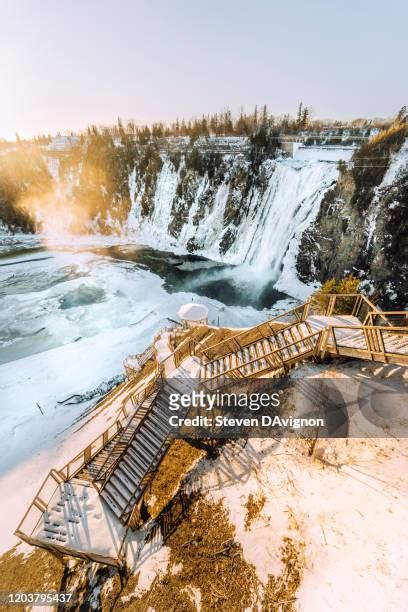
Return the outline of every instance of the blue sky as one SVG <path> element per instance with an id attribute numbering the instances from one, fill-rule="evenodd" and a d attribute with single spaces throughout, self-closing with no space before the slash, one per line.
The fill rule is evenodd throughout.
<path id="1" fill-rule="evenodd" d="M 85 128 L 90 123 L 112 123 L 118 116 L 144 122 L 196 116 L 229 107 L 236 113 L 242 104 L 246 110 L 265 102 L 274 113 L 295 112 L 299 100 L 312 107 L 317 117 L 391 116 L 408 100 L 407 44 L 408 3 L 404 0 L 285 0 L 227 0 L 200 2 L 196 0 L 68 0 L 0 0 L 0 137 L 13 137 L 16 132 L 25 135 Z"/>

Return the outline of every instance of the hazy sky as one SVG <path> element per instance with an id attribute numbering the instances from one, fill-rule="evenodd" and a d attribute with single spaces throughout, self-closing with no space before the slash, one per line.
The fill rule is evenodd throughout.
<path id="1" fill-rule="evenodd" d="M 273 113 L 295 112 L 299 100 L 313 107 L 316 117 L 392 116 L 408 99 L 407 56 L 408 1 L 399 0 L 192 0 L 0 0 L 0 137 L 14 137 L 16 132 L 26 136 L 42 132 L 84 128 L 90 123 L 112 123 L 118 116 L 144 122 L 195 116 L 229 107 L 236 113 L 242 104 L 246 110 L 265 102 Z"/>

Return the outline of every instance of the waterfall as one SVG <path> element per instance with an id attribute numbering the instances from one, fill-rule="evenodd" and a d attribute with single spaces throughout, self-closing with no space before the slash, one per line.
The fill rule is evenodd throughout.
<path id="1" fill-rule="evenodd" d="M 226 221 L 232 187 L 227 176 L 221 184 L 213 185 L 207 176 L 195 178 L 193 186 L 193 196 L 188 212 L 184 211 L 176 196 L 181 175 L 166 158 L 157 179 L 152 211 L 146 216 L 141 216 L 141 201 L 144 190 L 143 184 L 137 193 L 135 185 L 137 178 L 134 171 L 129 178 L 129 190 L 131 195 L 132 205 L 127 224 L 127 231 L 141 242 L 158 249 L 168 249 L 185 254 L 189 240 L 194 240 L 196 247 L 194 252 L 225 263 L 250 265 L 254 272 L 266 272 L 271 279 L 279 278 L 288 249 L 304 230 L 316 217 L 324 194 L 338 178 L 337 165 L 329 162 L 287 159 L 268 161 L 262 165 L 267 184 L 262 188 L 255 182 L 243 199 L 238 226 L 233 221 Z M 182 220 L 182 226 L 177 236 L 171 234 L 170 225 L 178 214 Z M 233 238 L 225 252 L 220 247 L 223 238 L 228 232 L 232 233 Z"/>
<path id="2" fill-rule="evenodd" d="M 284 257 L 291 241 L 300 230 L 304 230 L 316 216 L 324 193 L 336 180 L 338 172 L 335 164 L 314 161 L 305 163 L 300 163 L 292 160 L 288 162 L 276 162 L 274 170 L 269 182 L 267 190 L 250 223 L 255 229 L 244 260 L 251 264 L 258 271 L 270 270 L 272 277 L 276 279 L 279 275 Z M 246 228 L 242 226 L 241 235 L 236 237 L 238 241 L 245 238 Z"/>

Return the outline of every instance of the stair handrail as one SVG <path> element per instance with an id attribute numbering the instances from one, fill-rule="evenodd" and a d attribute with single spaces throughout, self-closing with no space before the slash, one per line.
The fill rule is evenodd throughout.
<path id="1" fill-rule="evenodd" d="M 126 375 L 128 379 L 132 378 L 135 374 L 137 376 L 141 371 L 148 360 L 154 357 L 155 351 L 154 343 L 152 342 L 141 354 L 130 355 L 126 357 L 123 363 Z M 132 361 L 136 361 L 136 368 L 133 364 Z"/>
<path id="2" fill-rule="evenodd" d="M 247 347 L 265 338 L 274 338 L 283 332 L 291 329 L 291 328 L 299 326 L 302 322 L 303 323 L 307 324 L 306 318 L 304 321 L 299 321 L 288 323 L 278 329 L 273 330 L 267 335 L 263 336 L 259 339 L 255 340 L 253 339 L 246 344 L 240 345 L 234 349 L 222 355 L 216 356 L 210 359 L 207 363 L 212 363 L 212 362 L 224 357 L 227 357 L 237 351 Z M 256 330 L 259 326 L 252 328 Z M 247 331 L 252 329 L 249 327 Z M 218 345 L 212 345 L 215 347 Z M 213 348 L 212 346 L 207 348 Z M 227 342 L 228 339 L 224 341 Z M 307 336 L 304 337 L 307 338 Z"/>
<path id="3" fill-rule="evenodd" d="M 159 454 L 162 450 L 168 443 L 168 438 L 166 437 L 152 458 L 146 469 L 142 478 L 138 486 L 141 487 L 143 486 L 143 482 L 152 470 L 151 468 L 157 458 Z M 134 493 L 132 497 L 126 504 L 126 505 L 122 511 L 120 517 L 122 518 L 128 510 L 132 503 L 136 503 L 132 501 L 133 499 Z M 154 471 L 157 470 L 163 458 L 163 455 L 155 466 Z M 129 521 L 132 515 L 132 510 L 128 519 Z M 143 492 L 140 494 L 143 495 Z"/>
<path id="4" fill-rule="evenodd" d="M 345 350 L 353 350 L 364 354 L 368 354 L 370 359 L 375 361 L 374 355 L 382 355 L 385 362 L 390 358 L 397 358 L 400 360 L 396 362 L 403 366 L 405 362 L 408 366 L 408 351 L 404 352 L 394 352 L 387 349 L 384 340 L 384 334 L 399 335 L 406 335 L 408 332 L 408 327 L 365 325 L 351 327 L 343 325 L 331 325 L 327 328 L 330 330 L 327 338 L 325 350 L 330 346 L 329 338 L 333 338 L 333 344 L 337 355 L 346 355 Z M 365 348 L 358 347 L 348 344 L 343 344 L 336 339 L 335 329 L 353 329 L 363 334 L 365 342 Z M 402 358 L 407 359 L 404 362 Z"/>
<path id="5" fill-rule="evenodd" d="M 349 314 L 358 318 L 362 304 L 365 303 L 369 310 L 379 314 L 382 312 L 380 308 L 373 304 L 364 293 L 320 293 L 316 294 L 312 294 L 307 301 L 309 304 L 309 313 L 315 305 L 320 306 L 320 308 L 316 314 L 323 316 L 330 316 L 333 314 L 337 300 L 347 298 L 354 298 L 354 305 Z M 324 298 L 327 298 L 327 304 L 323 305 L 323 309 L 320 301 L 324 300 Z"/>
<path id="6" fill-rule="evenodd" d="M 216 349 L 220 349 L 222 345 L 235 342 L 240 346 L 236 348 L 243 348 L 251 343 L 240 345 L 239 338 L 246 334 L 259 330 L 266 325 L 270 326 L 273 334 L 297 323 L 303 322 L 308 316 L 311 309 L 313 309 L 314 295 L 312 294 L 304 303 L 274 317 L 252 327 L 247 328 L 236 334 L 220 341 L 201 350 L 202 354 Z M 362 301 L 369 307 L 371 311 L 375 312 L 379 315 L 382 313 L 381 309 L 373 304 L 364 293 L 346 294 L 348 293 L 336 294 L 325 293 L 320 295 L 328 298 L 329 303 L 321 314 L 325 316 L 330 316 L 334 309 L 336 302 L 339 298 L 355 298 L 355 303 L 351 313 L 356 316 L 361 308 Z M 279 323 L 279 319 L 292 315 L 294 315 L 297 320 L 291 322 L 278 330 L 273 329 L 270 325 Z M 216 358 L 209 358 L 212 360 Z M 225 354 L 231 353 L 231 351 Z"/>
<path id="7" fill-rule="evenodd" d="M 170 437 L 166 436 L 157 450 L 155 454 L 152 458 L 146 469 L 138 486 L 140 488 L 144 487 L 143 491 L 142 490 L 139 499 L 140 499 L 146 486 L 146 482 L 145 481 L 148 475 L 152 473 L 157 471 L 165 455 L 162 451 L 165 446 L 169 444 L 169 438 Z M 128 510 L 130 505 L 136 503 L 133 500 L 134 495 L 127 503 L 121 513 L 121 519 Z M 128 523 L 131 519 L 133 510 L 131 511 L 126 523 Z M 159 459 L 155 465 L 158 455 Z M 152 469 L 153 463 L 154 465 L 154 469 Z M 145 416 L 147 417 L 148 412 Z"/>
<path id="8" fill-rule="evenodd" d="M 120 414 L 123 414 L 118 419 L 99 435 L 79 453 L 62 468 L 58 472 L 63 475 L 65 481 L 68 481 L 81 471 L 85 465 L 87 465 L 117 434 L 122 429 L 129 417 L 124 405 L 122 403 L 120 410 Z M 79 464 L 71 471 L 71 467 L 76 464 L 80 460 L 81 460 Z M 92 449 L 100 441 L 102 445 Z"/>
<path id="9" fill-rule="evenodd" d="M 156 370 L 152 378 L 149 379 L 142 387 L 140 391 L 131 395 L 131 400 L 134 406 L 139 406 L 149 395 L 153 393 L 157 385 L 157 379 L 160 378 L 160 373 Z"/>
<path id="10" fill-rule="evenodd" d="M 125 446 L 121 453 L 109 467 L 102 483 L 99 487 L 99 492 L 101 492 L 105 487 L 110 477 L 116 468 L 118 464 L 127 451 L 137 433 L 143 425 L 145 420 L 149 416 L 150 411 L 148 410 L 142 417 L 138 423 L 134 431 L 132 436 Z M 163 386 L 164 382 L 162 376 L 158 375 L 155 379 L 157 386 L 158 394 Z M 146 394 L 146 398 L 148 397 Z"/>
<path id="11" fill-rule="evenodd" d="M 115 450 L 120 442 L 120 438 L 112 449 L 110 453 L 103 463 L 93 481 L 93 482 L 97 482 L 101 480 L 106 480 L 110 469 L 109 462 L 110 457 L 114 454 Z M 140 399 L 138 401 L 139 406 L 151 395 L 153 394 L 158 387 L 158 381 L 159 377 L 155 376 L 142 390 L 138 395 L 140 395 Z M 138 414 L 136 410 L 132 418 L 122 432 L 123 434 L 126 431 L 133 419 L 137 419 Z M 142 417 L 134 430 L 134 434 L 139 428 L 140 422 L 144 419 Z M 124 448 L 125 449 L 129 446 L 126 444 Z M 119 457 L 124 453 L 122 451 Z M 114 463 L 111 464 L 113 467 Z"/>
<path id="12" fill-rule="evenodd" d="M 149 358 L 154 354 L 154 344 L 152 343 L 148 345 L 148 346 L 143 352 L 136 355 L 138 362 L 140 366 L 144 365 Z"/>
<path id="13" fill-rule="evenodd" d="M 319 336 L 313 351 L 314 356 L 318 354 L 319 340 L 322 336 L 323 330 L 324 332 L 326 328 L 312 333 L 298 340 L 288 343 L 283 346 L 265 353 L 261 356 L 256 357 L 244 362 L 239 365 L 219 373 L 214 376 L 209 377 L 204 380 L 207 381 L 212 381 L 231 372 L 238 370 L 262 359 L 265 359 L 270 356 L 280 352 L 296 344 L 303 343 L 307 340 L 315 336 Z M 281 361 L 284 368 L 286 362 L 293 360 L 291 359 L 284 359 L 281 355 L 277 355 Z M 301 353 L 298 357 L 302 357 L 305 353 Z"/>
<path id="14" fill-rule="evenodd" d="M 370 311 L 367 315 L 363 325 L 374 325 L 373 321 L 375 317 L 379 316 L 385 321 L 388 326 L 392 326 L 392 322 L 388 321 L 388 316 L 392 315 L 401 316 L 405 316 L 408 320 L 408 311 L 386 311 L 380 310 L 382 311 Z"/>
<path id="15" fill-rule="evenodd" d="M 254 332 L 261 329 L 265 326 L 268 326 L 271 333 L 267 335 L 263 335 L 264 338 L 268 337 L 292 325 L 300 323 L 305 319 L 304 314 L 306 307 L 307 309 L 308 301 L 298 306 L 274 317 L 258 324 L 255 326 L 247 328 L 237 334 L 224 339 L 208 347 L 203 348 L 199 351 L 205 356 L 207 351 L 212 351 L 215 349 L 219 349 L 221 346 L 230 342 L 236 342 L 239 350 L 252 343 L 252 341 L 247 344 L 239 344 L 239 338 L 253 331 Z M 296 317 L 298 311 L 303 313 L 296 321 L 288 322 L 282 322 L 283 327 L 278 330 L 274 329 L 271 325 L 279 322 L 278 319 L 295 313 Z M 230 351 L 222 356 L 224 356 L 234 351 Z"/>
<path id="16" fill-rule="evenodd" d="M 184 359 L 189 356 L 195 356 L 199 357 L 196 351 L 196 347 L 199 343 L 193 338 L 186 337 L 179 346 L 175 348 L 169 347 L 171 350 L 170 354 L 164 359 L 158 363 L 158 371 L 163 377 L 167 363 L 174 361 L 174 365 L 173 370 L 178 368 Z"/>
<path id="17" fill-rule="evenodd" d="M 34 507 L 43 514 L 52 498 L 59 486 L 64 480 L 63 476 L 55 469 L 51 469 L 43 481 L 38 490 L 19 523 L 14 533 L 22 539 L 20 535 L 31 537 L 31 536 L 41 519 L 41 515 L 27 535 L 23 530 L 23 525 L 31 511 Z M 43 491 L 46 487 L 47 483 L 51 482 L 53 480 L 54 485 L 51 491 L 44 500 Z"/>

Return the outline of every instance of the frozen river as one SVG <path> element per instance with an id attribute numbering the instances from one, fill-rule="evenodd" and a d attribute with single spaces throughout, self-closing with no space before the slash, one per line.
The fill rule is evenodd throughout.
<path id="1" fill-rule="evenodd" d="M 246 326 L 268 318 L 271 306 L 286 296 L 275 291 L 267 284 L 258 283 L 241 269 L 216 263 L 199 257 L 175 255 L 129 244 L 99 244 L 94 240 L 88 245 L 68 245 L 63 249 L 50 245 L 46 249 L 32 237 L 26 237 L 27 243 L 15 241 L 10 245 L 3 244 L 0 260 L 0 364 L 8 362 L 108 333 L 115 329 L 127 329 L 130 337 L 138 339 L 134 350 L 143 349 L 158 328 L 177 318 L 177 310 L 182 303 L 190 301 L 203 301 L 209 308 L 211 323 L 222 325 Z"/>

